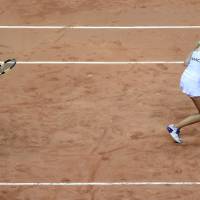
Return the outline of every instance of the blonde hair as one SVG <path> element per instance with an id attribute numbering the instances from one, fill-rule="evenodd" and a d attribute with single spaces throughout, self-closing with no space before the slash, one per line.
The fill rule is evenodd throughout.
<path id="1" fill-rule="evenodd" d="M 196 45 L 195 49 L 196 49 L 200 47 L 200 40 L 199 40 Z"/>

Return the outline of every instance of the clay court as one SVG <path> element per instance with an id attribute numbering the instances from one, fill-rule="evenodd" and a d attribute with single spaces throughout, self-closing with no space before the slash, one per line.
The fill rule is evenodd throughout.
<path id="1" fill-rule="evenodd" d="M 0 183 L 92 183 L 99 182 L 106 183 L 125 182 L 171 182 L 200 181 L 200 131 L 199 124 L 193 125 L 182 130 L 183 145 L 176 145 L 167 134 L 165 128 L 167 124 L 176 122 L 189 115 L 197 112 L 191 100 L 180 91 L 179 86 L 180 76 L 184 69 L 183 64 L 169 64 L 162 64 L 23 64 L 17 64 L 16 68 L 8 74 L 0 77 L 1 92 L 0 109 Z M 183 61 L 194 45 L 200 38 L 200 29 L 161 29 L 0 29 L 0 60 L 15 58 L 19 61 L 116 61 Z M 23 0 L 17 1 L 13 4 L 13 0 L 1 0 L 0 16 L 0 25 L 14 25 L 18 26 L 39 25 L 48 26 L 55 25 L 78 26 L 128 26 L 199 25 L 200 2 L 196 0 L 162 0 L 107 0 L 51 0 Z M 200 193 L 200 185 L 148 185 L 58 186 L 11 186 L 1 185 L 0 190 L 0 200 L 151 200 L 182 200 L 199 199 Z"/>

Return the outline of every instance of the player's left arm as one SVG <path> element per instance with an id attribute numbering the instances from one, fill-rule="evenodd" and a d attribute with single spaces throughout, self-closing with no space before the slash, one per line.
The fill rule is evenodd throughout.
<path id="1" fill-rule="evenodd" d="M 184 65 L 187 67 L 189 65 L 192 55 L 193 52 L 191 52 L 187 57 L 185 61 L 184 60 Z"/>

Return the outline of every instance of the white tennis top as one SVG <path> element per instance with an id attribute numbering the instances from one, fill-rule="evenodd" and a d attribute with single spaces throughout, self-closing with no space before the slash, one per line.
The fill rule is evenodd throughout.
<path id="1" fill-rule="evenodd" d="M 185 70 L 185 73 L 191 76 L 192 78 L 200 80 L 200 51 L 193 51 L 192 55 L 190 59 L 189 64 Z"/>

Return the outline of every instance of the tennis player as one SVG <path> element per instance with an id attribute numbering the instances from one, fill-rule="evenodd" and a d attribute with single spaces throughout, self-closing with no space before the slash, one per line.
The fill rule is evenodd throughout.
<path id="1" fill-rule="evenodd" d="M 190 97 L 196 107 L 198 111 L 198 114 L 194 114 L 192 115 L 187 117 L 178 123 L 176 124 L 171 124 L 167 126 L 167 130 L 175 142 L 180 143 L 182 143 L 180 136 L 180 129 L 184 127 L 195 123 L 200 122 L 200 41 L 199 41 L 196 46 L 195 48 L 189 55 L 185 61 L 185 64 L 186 68 L 183 73 L 181 77 L 180 83 L 180 87 L 183 93 Z"/>

